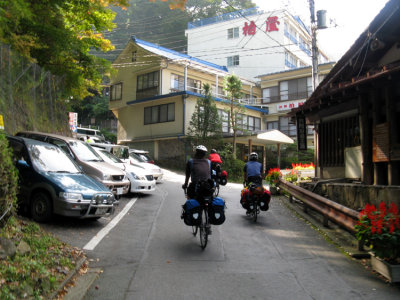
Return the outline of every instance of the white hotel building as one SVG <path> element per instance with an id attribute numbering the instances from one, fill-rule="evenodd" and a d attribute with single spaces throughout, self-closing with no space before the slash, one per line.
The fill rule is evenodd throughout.
<path id="1" fill-rule="evenodd" d="M 302 21 L 285 10 L 279 10 L 268 12 L 259 11 L 255 8 L 251 8 L 189 23 L 186 32 L 188 42 L 187 47 L 188 55 L 200 58 L 219 65 L 227 66 L 229 72 L 249 79 L 253 79 L 261 74 L 278 72 L 307 66 L 311 66 L 311 38 L 309 30 Z M 318 63 L 325 63 L 329 59 L 324 55 L 320 55 Z"/>
<path id="2" fill-rule="evenodd" d="M 292 108 L 303 104 L 312 93 L 311 46 L 311 37 L 309 28 L 297 17 L 284 10 L 279 10 L 268 12 L 259 11 L 255 8 L 251 8 L 189 23 L 186 32 L 188 43 L 188 55 L 196 57 L 223 66 L 227 66 L 229 72 L 244 78 L 255 80 L 262 93 L 262 98 L 257 98 L 253 95 L 246 98 L 247 104 L 260 107 L 269 111 L 264 119 L 267 129 L 277 129 L 295 139 L 297 134 L 295 125 L 290 123 L 290 119 L 286 115 Z M 320 79 L 328 73 L 333 66 L 333 63 L 328 63 L 328 59 L 321 51 L 318 59 L 320 67 Z M 308 146 L 313 146 L 313 131 L 309 127 L 308 138 Z M 220 94 L 224 91 L 218 91 L 216 95 Z"/>

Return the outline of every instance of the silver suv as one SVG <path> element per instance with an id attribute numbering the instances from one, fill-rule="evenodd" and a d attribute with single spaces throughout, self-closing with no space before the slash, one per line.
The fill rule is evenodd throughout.
<path id="1" fill-rule="evenodd" d="M 111 190 L 118 200 L 121 195 L 129 193 L 130 182 L 123 171 L 118 168 L 107 163 L 95 152 L 89 144 L 77 139 L 60 135 L 38 132 L 23 131 L 16 134 L 16 135 L 42 141 L 45 142 L 56 145 L 62 149 L 74 159 L 82 168 L 85 173 L 104 184 L 106 186 Z"/>

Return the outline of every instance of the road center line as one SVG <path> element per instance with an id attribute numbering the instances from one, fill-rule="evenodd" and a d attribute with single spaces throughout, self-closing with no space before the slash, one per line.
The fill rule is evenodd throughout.
<path id="1" fill-rule="evenodd" d="M 115 227 L 118 223 L 135 203 L 138 198 L 132 198 L 126 205 L 123 209 L 117 216 L 113 218 L 111 222 L 109 223 L 94 236 L 83 248 L 85 250 L 93 250 L 102 239 L 109 233 L 111 229 Z"/>

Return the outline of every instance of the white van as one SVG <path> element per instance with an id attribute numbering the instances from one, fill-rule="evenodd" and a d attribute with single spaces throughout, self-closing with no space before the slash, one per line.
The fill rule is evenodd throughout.
<path id="1" fill-rule="evenodd" d="M 78 139 L 85 138 L 85 140 L 87 136 L 95 137 L 99 139 L 103 142 L 105 142 L 105 139 L 103 135 L 99 130 L 91 128 L 77 127 L 77 137 Z"/>

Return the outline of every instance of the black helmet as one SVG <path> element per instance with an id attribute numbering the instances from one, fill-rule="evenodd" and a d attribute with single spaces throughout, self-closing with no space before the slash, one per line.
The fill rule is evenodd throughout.
<path id="1" fill-rule="evenodd" d="M 258 160 L 258 154 L 256 152 L 252 152 L 250 155 L 250 160 L 254 160 L 254 161 Z"/>
<path id="2" fill-rule="evenodd" d="M 212 149 L 211 148 L 210 153 L 217 153 L 216 149 Z"/>

